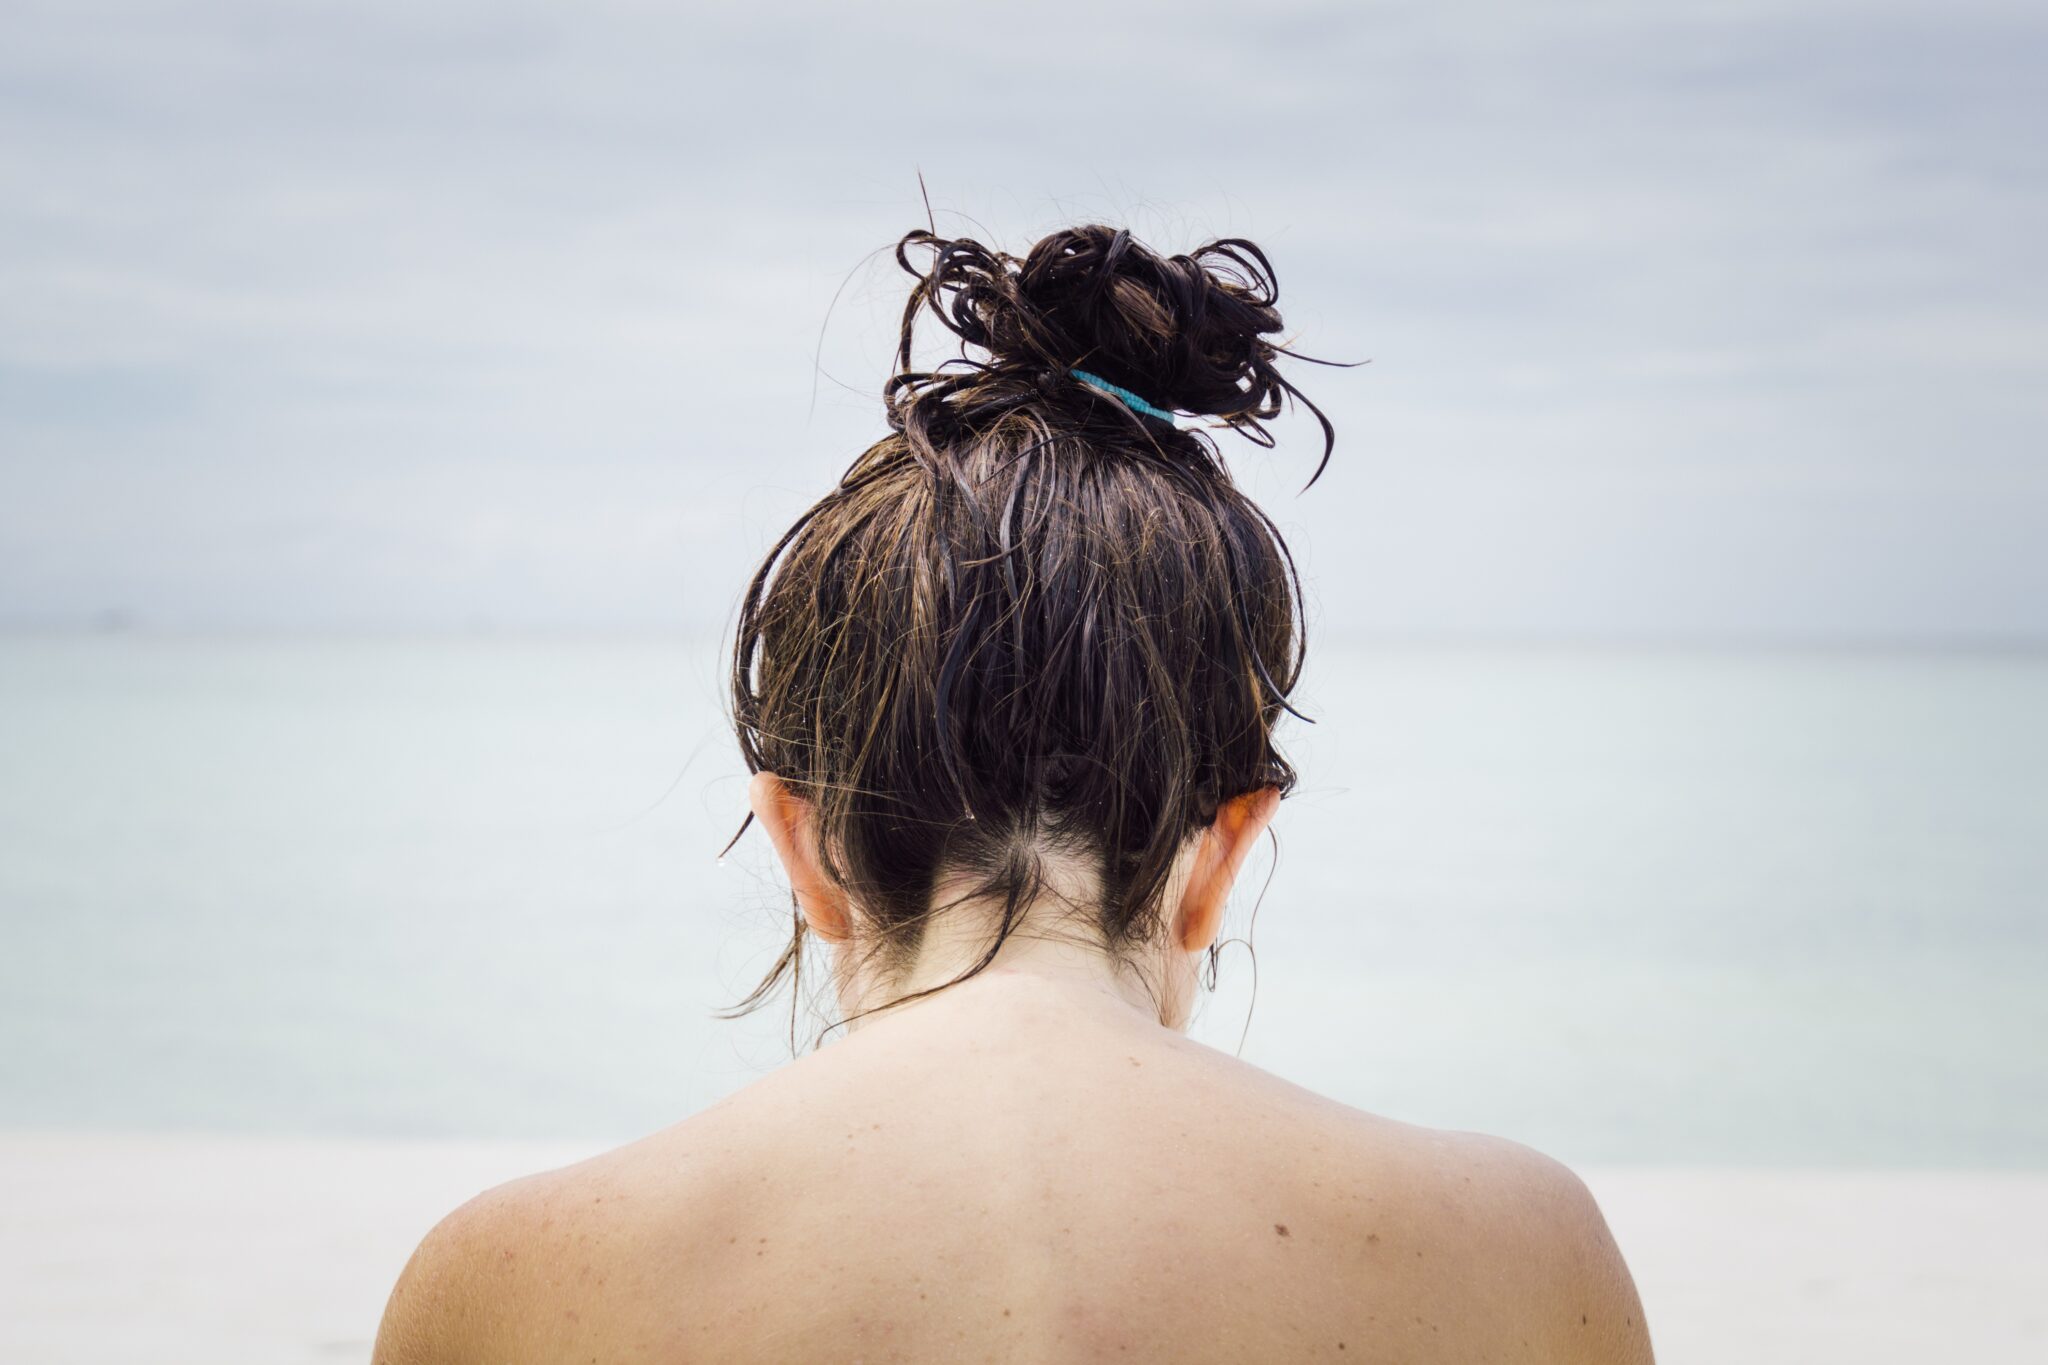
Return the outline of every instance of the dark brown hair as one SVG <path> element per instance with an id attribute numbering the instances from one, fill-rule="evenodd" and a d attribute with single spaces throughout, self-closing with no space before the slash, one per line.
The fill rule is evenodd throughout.
<path id="1" fill-rule="evenodd" d="M 1325 437 L 1319 476 L 1335 441 L 1330 421 L 1279 375 L 1277 284 L 1264 253 L 1241 238 L 1162 258 L 1119 229 L 1090 224 L 1049 234 L 1020 259 L 973 242 L 914 230 L 897 243 L 896 260 L 916 280 L 902 318 L 897 374 L 883 388 L 889 430 L 780 539 L 754 575 L 741 604 L 732 656 L 733 724 L 750 771 L 770 770 L 811 803 L 820 863 L 848 895 L 869 944 L 903 964 L 916 951 L 941 875 L 963 875 L 1002 911 L 989 949 L 959 980 L 985 967 L 1045 884 L 1047 855 L 1082 860 L 1099 874 L 1093 926 L 1112 952 L 1160 932 L 1160 902 L 1177 853 L 1228 798 L 1268 786 L 1290 791 L 1296 776 L 1271 736 L 1305 657 L 1298 575 L 1278 528 L 1234 484 L 1208 431 L 1148 415 L 1075 376 L 1076 369 L 1271 447 L 1267 425 L 1290 395 L 1314 412 Z M 913 330 L 927 313 L 959 337 L 961 354 L 928 371 L 912 370 Z M 785 979 L 800 985 L 805 928 L 800 912 L 784 954 L 734 1013 L 760 1006 Z"/>

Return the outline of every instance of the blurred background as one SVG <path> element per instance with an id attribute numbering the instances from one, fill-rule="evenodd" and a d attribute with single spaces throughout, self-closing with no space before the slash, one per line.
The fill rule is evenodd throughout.
<path id="1" fill-rule="evenodd" d="M 1311 655 L 1287 741 L 1304 778 L 1236 901 L 1220 987 L 1196 1033 L 1301 1083 L 1397 1119 L 1501 1133 L 1593 1170 L 2038 1173 L 2048 1166 L 2048 398 L 2048 24 L 2036 6 L 1977 0 L 1099 5 L 1080 15 L 1027 6 L 356 3 L 12 3 L 0 66 L 0 1120 L 45 1175 L 87 1149 L 134 1170 L 152 1142 L 221 1142 L 618 1141 L 680 1119 L 789 1056 L 788 1013 L 720 1023 L 778 947 L 788 902 L 757 833 L 715 862 L 744 813 L 743 771 L 723 717 L 722 633 L 756 559 L 872 438 L 905 287 L 889 248 L 926 219 L 1019 253 L 1056 225 L 1110 221 L 1165 252 L 1244 235 L 1269 252 L 1298 348 L 1367 366 L 1292 375 L 1337 423 L 1339 448 L 1319 483 L 1314 422 L 1284 420 L 1277 452 L 1235 443 L 1232 467 L 1288 534 L 1308 583 Z M 2000 1343 L 2048 1341 L 2048 1313 L 1994 1300 Z M 2012 1274 L 2048 1273 L 2048 1248 L 2012 1226 L 1998 1254 Z M 0 1254 L 47 1287 L 65 1274 L 11 1243 Z"/>

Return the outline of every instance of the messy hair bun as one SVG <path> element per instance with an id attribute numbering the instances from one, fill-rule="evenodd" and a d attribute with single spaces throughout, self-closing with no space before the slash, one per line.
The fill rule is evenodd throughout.
<path id="1" fill-rule="evenodd" d="M 1264 447 L 1275 443 L 1264 421 L 1280 414 L 1284 396 L 1294 396 L 1317 417 L 1325 436 L 1324 452 L 1310 483 L 1321 473 L 1335 440 L 1332 425 L 1275 367 L 1281 355 L 1323 364 L 1268 339 L 1282 331 L 1277 282 L 1267 257 L 1253 242 L 1236 238 L 1215 240 L 1187 254 L 1162 257 L 1135 240 L 1127 229 L 1085 224 L 1051 233 L 1020 259 L 968 239 L 946 239 L 924 229 L 907 233 L 897 244 L 896 261 L 917 280 L 906 305 L 897 374 L 885 391 L 893 424 L 900 430 L 914 424 L 920 402 L 949 402 L 971 389 L 975 411 L 991 411 L 1073 388 L 1073 370 L 1086 371 L 1134 393 L 1161 409 L 1213 418 Z M 954 375 L 911 370 L 910 339 L 918 310 L 928 310 L 967 345 L 988 353 L 986 362 L 964 356 L 941 367 Z M 928 266 L 914 263 L 909 253 L 919 247 L 933 252 Z"/>
<path id="2" fill-rule="evenodd" d="M 812 807 L 817 860 L 855 908 L 855 944 L 895 968 L 913 957 L 942 881 L 996 907 L 981 970 L 1050 882 L 1088 887 L 1082 907 L 1107 950 L 1118 953 L 1161 933 L 1164 891 L 1178 856 L 1228 799 L 1296 781 L 1273 736 L 1305 657 L 1299 581 L 1280 531 L 1235 485 L 1208 430 L 1174 420 L 1187 413 L 1266 445 L 1284 395 L 1304 402 L 1322 423 L 1326 463 L 1335 433 L 1279 372 L 1277 289 L 1264 253 L 1238 238 L 1162 258 L 1121 230 L 1092 224 L 1052 233 L 1020 259 L 971 241 L 915 230 L 898 241 L 897 260 L 915 277 L 884 402 L 890 427 L 781 538 L 759 566 L 741 603 L 732 657 L 733 722 L 749 770 L 773 772 Z M 961 353 L 929 370 L 912 369 L 913 332 L 930 315 L 958 336 Z M 740 1010 L 802 973 L 806 921 L 797 913 L 787 949 Z"/>

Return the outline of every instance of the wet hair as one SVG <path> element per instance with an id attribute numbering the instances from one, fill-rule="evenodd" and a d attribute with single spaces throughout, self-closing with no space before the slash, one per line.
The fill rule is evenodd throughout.
<path id="1" fill-rule="evenodd" d="M 1048 859 L 1093 868 L 1099 885 L 1086 908 L 1103 945 L 1114 953 L 1162 932 L 1161 902 L 1178 852 L 1235 795 L 1296 782 L 1272 732 L 1301 671 L 1305 647 L 1298 572 L 1277 526 L 1235 486 L 1209 430 L 1233 431 L 1265 447 L 1286 398 L 1306 406 L 1323 428 L 1319 477 L 1335 442 L 1331 422 L 1275 369 L 1284 347 L 1275 275 L 1259 247 L 1235 237 L 1163 258 L 1120 229 L 1088 224 L 1051 233 L 1020 259 L 970 240 L 912 230 L 896 244 L 896 262 L 915 279 L 902 318 L 896 372 L 882 390 L 889 428 L 778 541 L 755 573 L 740 606 L 731 660 L 733 723 L 749 770 L 773 772 L 811 805 L 819 862 L 852 903 L 857 941 L 898 967 L 915 955 L 941 879 L 966 878 L 968 897 L 1000 907 L 989 948 L 956 982 L 984 968 L 1048 882 Z M 762 1005 L 785 980 L 800 988 L 806 924 L 797 912 L 788 947 L 734 1014 Z M 912 368 L 914 331 L 929 316 L 957 336 L 960 354 L 927 371 Z M 1207 424 L 1183 426 L 1148 415 L 1075 375 L 1076 369 Z"/>

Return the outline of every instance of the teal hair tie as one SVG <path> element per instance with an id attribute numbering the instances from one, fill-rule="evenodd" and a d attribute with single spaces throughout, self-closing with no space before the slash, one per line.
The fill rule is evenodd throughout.
<path id="1" fill-rule="evenodd" d="M 1177 427 L 1177 421 L 1174 414 L 1151 403 L 1131 391 L 1114 384 L 1096 375 L 1073 367 L 1069 372 L 1084 383 L 1117 399 L 1134 411 L 1166 422 Z"/>

